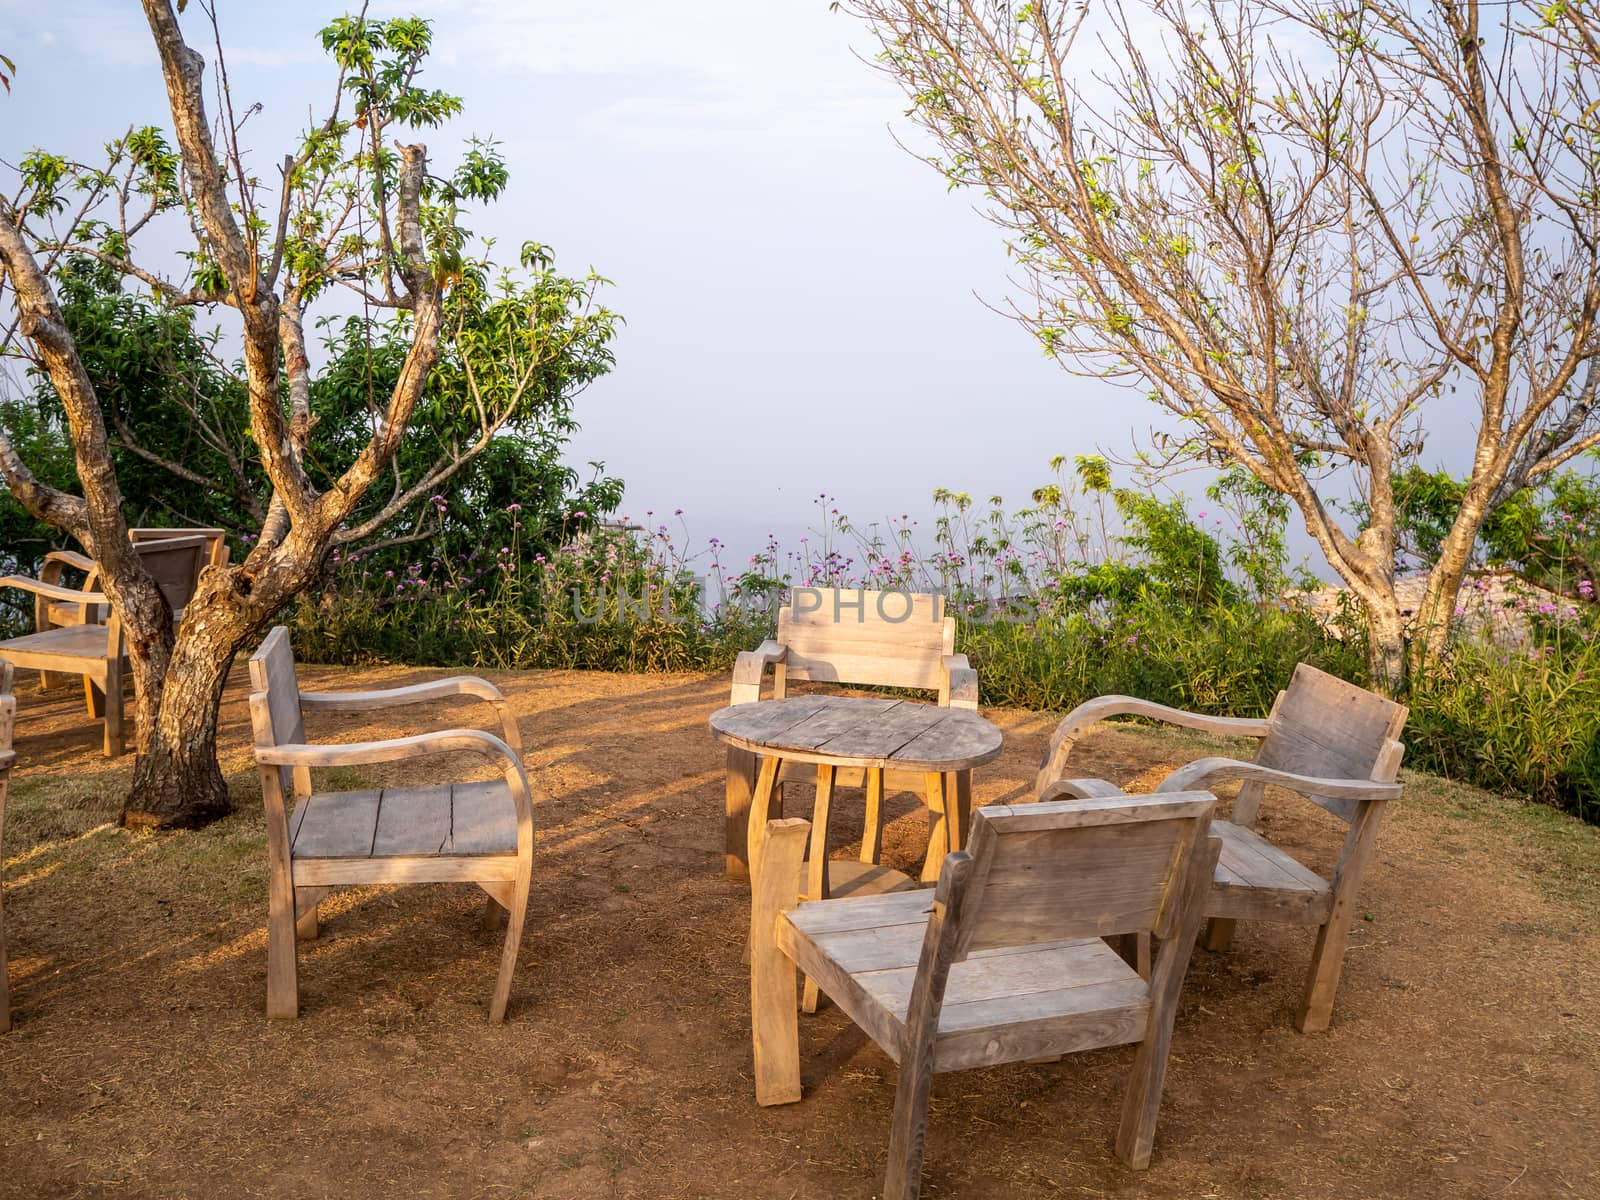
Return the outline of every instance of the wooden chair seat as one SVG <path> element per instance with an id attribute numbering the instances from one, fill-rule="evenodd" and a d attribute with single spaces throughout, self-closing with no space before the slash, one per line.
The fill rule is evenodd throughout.
<path id="1" fill-rule="evenodd" d="M 298 804 L 290 821 L 291 854 L 294 860 L 409 857 L 488 856 L 515 856 L 518 850 L 516 808 L 504 781 L 471 783 L 313 794 Z"/>
<path id="2" fill-rule="evenodd" d="M 1211 831 L 1222 840 L 1222 848 L 1207 912 L 1213 916 L 1234 919 L 1273 918 L 1308 924 L 1322 924 L 1332 906 L 1332 888 L 1326 880 L 1253 831 L 1229 822 L 1215 821 Z"/>
<path id="3" fill-rule="evenodd" d="M 18 668 L 59 670 L 69 673 L 78 673 L 79 660 L 105 660 L 108 653 L 107 626 L 99 624 L 82 624 L 44 630 L 4 641 L 1 653 Z M 125 664 L 128 655 L 124 652 L 121 657 Z"/>
<path id="4" fill-rule="evenodd" d="M 1028 1022 L 1029 1054 L 1054 1055 L 1138 1042 L 1145 1036 L 1151 1004 L 1150 985 L 1102 940 L 1090 937 L 976 951 L 950 968 L 935 1039 L 934 1070 L 944 1072 L 1012 1060 L 1014 1048 L 1005 1034 L 1022 1020 Z M 932 890 L 886 895 L 871 903 L 839 899 L 804 903 L 788 912 L 778 926 L 777 945 L 898 1063 L 933 900 Z"/>

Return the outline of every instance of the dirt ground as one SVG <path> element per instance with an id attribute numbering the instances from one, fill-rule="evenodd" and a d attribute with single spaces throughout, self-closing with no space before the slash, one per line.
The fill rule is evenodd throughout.
<path id="1" fill-rule="evenodd" d="M 705 723 L 728 694 L 725 678 L 548 672 L 495 676 L 520 713 L 540 827 L 533 900 L 507 1024 L 486 1021 L 499 937 L 480 928 L 481 894 L 468 886 L 349 890 L 324 904 L 323 936 L 302 951 L 300 1020 L 264 1019 L 266 859 L 258 792 L 250 762 L 241 664 L 224 706 L 223 764 L 234 786 L 237 814 L 200 834 L 133 836 L 113 826 L 130 765 L 98 757 L 98 735 L 74 694 L 20 686 L 18 755 L 4 849 L 15 1031 L 0 1039 L 0 1196 L 189 1197 L 874 1197 L 880 1184 L 895 1078 L 893 1064 L 831 1007 L 802 1022 L 803 1102 L 762 1111 L 751 1088 L 747 973 L 741 962 L 748 893 L 723 878 L 721 755 Z M 924 1192 L 927 1197 L 1600 1197 L 1600 830 L 1436 780 L 1410 775 L 1382 833 L 1330 1032 L 1302 1037 L 1289 1025 L 1312 935 L 1295 927 L 1242 926 L 1229 954 L 1196 953 L 1183 996 L 1152 1168 L 1128 1173 L 1109 1151 L 1131 1047 L 939 1078 L 934 1085 Z M 1100 731 L 1078 750 L 1082 773 L 1142 782 L 1224 743 L 1121 726 Z M 976 775 L 978 802 L 1022 796 L 1053 723 L 1042 714 L 992 711 L 1008 738 L 1004 758 Z M 1268 797 L 1264 826 L 1273 839 L 1326 868 L 1340 838 L 1333 821 L 1284 797 Z M 310 737 L 347 742 L 489 715 L 439 704 L 401 712 L 381 727 L 339 715 L 314 720 Z M 923 811 L 905 795 L 893 806 L 887 860 L 910 867 L 926 843 Z M 303 685 L 323 690 L 416 681 L 439 672 L 304 670 Z M 389 779 L 378 768 L 335 775 L 334 786 Z M 835 855 L 851 848 L 858 826 L 838 830 Z"/>

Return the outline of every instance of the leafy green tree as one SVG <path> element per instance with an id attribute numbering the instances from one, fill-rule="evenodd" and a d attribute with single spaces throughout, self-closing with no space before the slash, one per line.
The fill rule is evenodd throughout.
<path id="1" fill-rule="evenodd" d="M 223 107 L 213 132 L 204 59 L 187 44 L 171 0 L 142 0 L 170 99 L 171 137 L 156 126 L 137 127 L 109 144 L 105 162 L 85 165 L 39 149 L 20 161 L 16 191 L 0 201 L 0 278 L 16 313 L 6 345 L 48 376 L 70 434 L 77 490 L 51 482 L 13 431 L 0 432 L 0 470 L 14 498 L 34 517 L 70 534 L 95 558 L 105 589 L 127 632 L 139 750 L 123 821 L 164 826 L 197 824 L 227 809 L 227 793 L 214 750 L 221 689 L 236 655 L 286 603 L 318 578 L 330 550 L 398 526 L 448 483 L 555 395 L 567 395 L 604 366 L 613 317 L 596 303 L 597 277 L 563 280 L 541 247 L 525 247 L 520 274 L 504 275 L 471 250 L 463 213 L 500 195 L 509 177 L 493 143 L 473 140 L 453 169 L 431 170 L 427 148 L 401 135 L 437 126 L 461 111 L 460 99 L 419 82 L 433 34 L 423 19 L 340 16 L 320 35 L 337 71 L 336 101 L 266 181 L 251 171 L 241 132 L 250 110 L 237 107 L 222 61 L 215 82 Z M 94 260 L 136 283 L 159 307 L 237 316 L 243 360 L 233 386 L 242 387 L 249 451 L 240 468 L 263 475 L 265 503 L 249 553 L 227 567 L 207 569 L 175 635 L 168 604 L 133 552 L 117 455 L 117 414 L 99 394 L 51 283 L 51 274 L 75 256 Z M 339 421 L 345 399 L 332 402 L 329 432 L 320 437 L 305 322 L 339 289 L 354 295 L 369 329 L 380 312 L 396 323 L 404 347 L 385 391 L 375 375 L 360 404 L 365 421 Z M 147 232 L 166 224 L 193 238 L 180 273 L 158 271 L 136 253 Z M 175 386 L 161 395 L 201 424 L 209 404 Z M 227 495 L 232 483 L 212 475 L 204 483 Z"/>

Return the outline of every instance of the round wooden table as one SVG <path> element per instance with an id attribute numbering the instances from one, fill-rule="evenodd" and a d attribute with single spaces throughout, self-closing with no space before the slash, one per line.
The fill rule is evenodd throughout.
<path id="1" fill-rule="evenodd" d="M 746 822 L 728 820 L 728 855 L 752 862 L 768 822 L 782 764 L 789 761 L 817 764 L 817 790 L 806 895 L 819 899 L 831 896 L 825 829 L 839 767 L 864 769 L 868 806 L 861 858 L 873 871 L 850 870 L 851 890 L 886 890 L 864 876 L 900 874 L 876 866 L 882 831 L 882 800 L 885 770 L 920 774 L 931 818 L 930 842 L 922 873 L 924 882 L 936 879 L 945 853 L 961 849 L 971 813 L 971 768 L 994 761 L 1001 752 L 1002 734 L 975 711 L 893 699 L 810 695 L 724 707 L 710 717 L 711 728 L 723 743 L 760 755 L 761 765 Z M 735 847 L 736 836 L 746 845 Z"/>

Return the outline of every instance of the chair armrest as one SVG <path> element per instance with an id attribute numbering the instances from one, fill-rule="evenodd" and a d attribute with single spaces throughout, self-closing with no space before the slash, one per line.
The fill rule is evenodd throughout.
<path id="1" fill-rule="evenodd" d="M 1219 717 L 1189 712 L 1158 703 L 1124 695 L 1108 695 L 1086 701 L 1067 714 L 1057 726 L 1035 780 L 1035 790 L 1041 793 L 1064 773 L 1067 760 L 1076 741 L 1094 724 L 1109 717 L 1122 715 L 1139 716 L 1183 727 L 1227 737 L 1265 737 L 1270 730 L 1270 720 L 1264 719 Z"/>
<path id="2" fill-rule="evenodd" d="M 730 704 L 754 703 L 760 699 L 761 682 L 767 666 L 784 662 L 788 652 L 787 646 L 770 639 L 763 642 L 756 650 L 739 653 L 734 666 Z"/>
<path id="3" fill-rule="evenodd" d="M 977 672 L 971 667 L 966 654 L 950 654 L 942 657 L 942 665 L 946 677 L 941 699 L 950 706 L 975 710 L 979 707 L 979 681 Z"/>
<path id="4" fill-rule="evenodd" d="M 494 704 L 501 723 L 505 742 L 520 755 L 521 749 L 520 731 L 504 694 L 488 681 L 473 676 L 457 676 L 403 687 L 347 692 L 300 692 L 299 697 L 302 708 L 330 711 L 369 711 L 459 696 L 469 696 Z"/>
<path id="5" fill-rule="evenodd" d="M 93 559 L 76 551 L 66 550 L 50 551 L 45 557 L 44 564 L 58 563 L 87 572 L 96 571 L 97 565 Z"/>
<path id="6" fill-rule="evenodd" d="M 501 760 L 520 770 L 520 760 L 510 746 L 499 737 L 482 730 L 459 728 L 370 742 L 343 744 L 318 744 L 292 743 L 273 746 L 255 746 L 254 753 L 257 764 L 296 767 L 323 767 L 368 765 L 412 759 L 430 755 L 463 752 L 476 753 L 487 758 Z"/>
<path id="7" fill-rule="evenodd" d="M 81 590 L 43 582 L 29 577 L 17 575 L 0 576 L 0 587 L 14 588 L 31 592 L 53 599 L 90 604 L 109 604 L 109 597 L 100 592 L 88 592 Z"/>
<path id="8" fill-rule="evenodd" d="M 1232 780 L 1252 781 L 1279 786 L 1306 796 L 1317 796 L 1347 800 L 1396 800 L 1403 792 L 1398 782 L 1381 782 L 1368 779 L 1335 779 L 1306 776 L 1222 757 L 1212 757 L 1194 761 L 1173 772 L 1157 787 L 1156 792 L 1187 791 L 1202 788 L 1208 789 L 1215 783 Z"/>
<path id="9" fill-rule="evenodd" d="M 1073 799 L 1116 798 L 1128 795 L 1121 788 L 1107 780 L 1096 778 L 1078 778 L 1054 781 L 1037 796 L 1038 802 Z"/>

